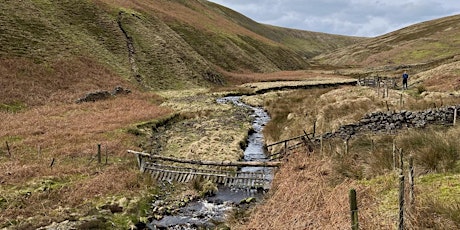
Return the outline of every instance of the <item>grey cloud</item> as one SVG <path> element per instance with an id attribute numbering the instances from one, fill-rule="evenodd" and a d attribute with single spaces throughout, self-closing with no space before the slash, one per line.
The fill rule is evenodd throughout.
<path id="1" fill-rule="evenodd" d="M 407 0 L 254 0 L 250 1 L 244 0 L 212 0 L 212 1 L 233 9 L 249 17 L 258 22 L 280 26 L 313 31 L 356 36 L 375 36 L 390 32 L 412 24 L 441 17 L 460 13 L 460 2 L 457 0 L 425 0 L 421 1 Z"/>

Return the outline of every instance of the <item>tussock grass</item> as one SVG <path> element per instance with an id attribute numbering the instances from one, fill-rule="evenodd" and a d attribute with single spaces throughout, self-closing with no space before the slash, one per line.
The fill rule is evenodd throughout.
<path id="1" fill-rule="evenodd" d="M 438 130 L 428 129 L 423 132 L 419 132 L 413 130 L 403 135 L 399 138 L 401 148 L 406 149 L 411 154 L 413 154 L 415 161 L 421 166 L 423 170 L 435 172 L 447 172 L 456 170 L 457 164 L 460 159 L 460 146 L 457 139 L 458 129 L 454 130 Z"/>
<path id="2" fill-rule="evenodd" d="M 345 228 L 350 225 L 348 201 L 348 193 L 349 189 L 354 188 L 358 191 L 358 205 L 361 209 L 359 214 L 360 222 L 360 228 L 367 229 L 384 229 L 381 224 L 385 224 L 384 218 L 374 215 L 368 207 L 375 201 L 373 195 L 369 189 L 350 180 L 346 180 L 334 185 L 329 182 L 337 176 L 332 168 L 334 164 L 328 159 L 322 159 L 315 157 L 307 157 L 302 153 L 297 153 L 292 155 L 275 176 L 274 187 L 270 190 L 268 199 L 263 201 L 261 205 L 250 212 L 246 219 L 244 219 L 236 229 L 340 229 Z M 371 218 L 376 221 L 370 222 Z"/>

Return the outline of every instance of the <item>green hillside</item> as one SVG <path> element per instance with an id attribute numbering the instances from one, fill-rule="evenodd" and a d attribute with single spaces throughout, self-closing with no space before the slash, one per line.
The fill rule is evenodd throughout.
<path id="1" fill-rule="evenodd" d="M 315 57 L 318 62 L 325 64 L 343 66 L 350 65 L 367 67 L 372 66 L 389 66 L 425 64 L 433 63 L 434 67 L 438 65 L 442 62 L 448 62 L 455 61 L 454 57 L 460 53 L 460 15 L 457 15 L 429 21 L 413 25 L 387 34 L 370 39 L 362 41 L 353 45 L 322 55 Z"/>
<path id="2" fill-rule="evenodd" d="M 63 1 L 49 0 L 29 0 L 20 2 L 8 1 L 1 4 L 0 9 L 1 35 L 0 58 L 3 60 L 21 58 L 41 65 L 45 69 L 57 61 L 65 61 L 80 57 L 84 57 L 105 67 L 121 77 L 149 89 L 177 89 L 226 83 L 224 72 L 271 72 L 285 70 L 295 70 L 309 68 L 305 58 L 352 43 L 356 38 L 278 28 L 259 24 L 233 11 L 210 2 L 198 0 L 188 1 L 124 1 L 88 0 L 84 1 L 70 0 Z"/>

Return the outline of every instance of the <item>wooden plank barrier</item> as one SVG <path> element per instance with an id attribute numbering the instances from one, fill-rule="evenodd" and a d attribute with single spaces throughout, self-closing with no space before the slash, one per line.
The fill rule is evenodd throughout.
<path id="1" fill-rule="evenodd" d="M 200 177 L 218 184 L 235 187 L 246 188 L 269 188 L 271 180 L 262 172 L 243 172 L 232 170 L 224 170 L 196 168 L 165 164 L 161 164 L 153 161 L 159 161 L 172 162 L 186 164 L 195 164 L 204 166 L 247 167 L 278 167 L 282 162 L 218 162 L 195 160 L 189 160 L 153 155 L 147 153 L 128 150 L 128 152 L 135 154 L 137 158 L 139 168 L 143 172 L 149 173 L 155 180 L 162 181 L 174 181 L 184 183 L 192 181 Z"/>

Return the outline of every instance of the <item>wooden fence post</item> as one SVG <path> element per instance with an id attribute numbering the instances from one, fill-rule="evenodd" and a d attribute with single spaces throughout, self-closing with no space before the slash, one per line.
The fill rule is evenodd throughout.
<path id="1" fill-rule="evenodd" d="M 409 183 L 410 187 L 409 194 L 409 201 L 412 208 L 415 202 L 414 185 L 414 174 L 413 161 L 413 157 L 414 156 L 410 155 L 409 162 Z"/>
<path id="2" fill-rule="evenodd" d="M 108 153 L 107 144 L 105 147 L 105 163 L 107 166 L 108 162 Z"/>
<path id="3" fill-rule="evenodd" d="M 358 212 L 357 200 L 356 195 L 356 191 L 355 189 L 351 189 L 349 192 L 350 214 L 351 212 L 351 229 L 353 230 L 357 230 L 359 229 Z"/>
<path id="4" fill-rule="evenodd" d="M 49 166 L 51 168 L 52 168 L 55 162 L 55 158 L 52 158 L 52 160 Z"/>
<path id="5" fill-rule="evenodd" d="M 10 148 L 8 141 L 5 141 L 7 150 L 7 152 L 10 158 L 12 156 Z"/>
<path id="6" fill-rule="evenodd" d="M 388 86 L 389 82 L 387 82 L 385 83 L 386 97 L 387 98 L 389 98 L 389 88 L 388 90 L 389 87 Z M 388 79 L 386 80 L 388 81 Z"/>
<path id="7" fill-rule="evenodd" d="M 402 170 L 400 171 L 399 180 L 399 221 L 398 230 L 404 230 L 404 176 Z"/>
<path id="8" fill-rule="evenodd" d="M 403 170 L 403 150 L 401 147 L 399 150 L 399 166 L 402 173 Z"/>
<path id="9" fill-rule="evenodd" d="M 345 153 L 343 154 L 348 155 L 349 149 L 349 140 L 348 137 L 344 143 L 345 147 Z"/>
<path id="10" fill-rule="evenodd" d="M 458 109 L 456 108 L 455 107 L 454 111 L 453 126 L 457 125 L 456 124 L 457 113 Z"/>
<path id="11" fill-rule="evenodd" d="M 316 134 L 316 125 L 317 119 L 315 118 L 313 126 L 313 135 L 312 133 L 313 136 L 312 137 L 314 138 Z"/>
<path id="12" fill-rule="evenodd" d="M 98 163 L 100 164 L 102 162 L 101 151 L 101 144 L 97 144 L 97 151 Z"/>
<path id="13" fill-rule="evenodd" d="M 396 170 L 397 166 L 397 162 L 396 149 L 396 139 L 393 139 L 393 147 L 392 151 L 393 159 L 393 166 L 394 168 L 392 169 Z"/>
<path id="14" fill-rule="evenodd" d="M 284 144 L 284 148 L 285 152 L 284 150 L 285 157 L 287 155 L 288 151 L 288 146 L 287 148 L 288 142 L 289 141 L 285 141 Z"/>
<path id="15" fill-rule="evenodd" d="M 373 155 L 375 148 L 374 141 L 375 140 L 371 139 L 371 152 Z"/>

